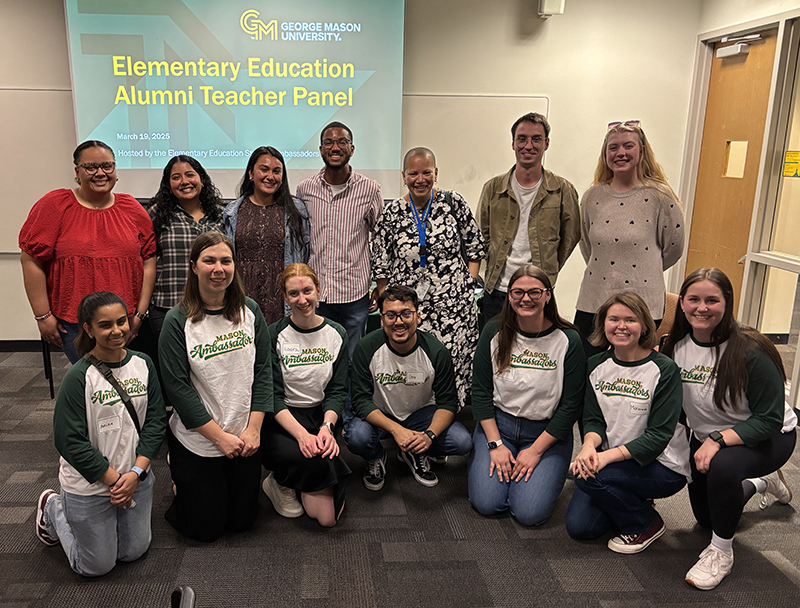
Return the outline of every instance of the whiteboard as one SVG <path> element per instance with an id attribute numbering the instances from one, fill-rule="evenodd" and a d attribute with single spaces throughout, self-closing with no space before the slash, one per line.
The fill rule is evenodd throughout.
<path id="1" fill-rule="evenodd" d="M 505 173 L 515 164 L 515 158 L 511 145 L 511 126 L 521 116 L 529 112 L 537 112 L 545 116 L 549 116 L 549 97 L 542 95 L 520 96 L 482 95 L 404 95 L 402 140 L 404 153 L 411 148 L 419 146 L 430 148 L 435 154 L 439 171 L 438 186 L 461 193 L 475 212 L 483 184 L 493 176 Z"/>

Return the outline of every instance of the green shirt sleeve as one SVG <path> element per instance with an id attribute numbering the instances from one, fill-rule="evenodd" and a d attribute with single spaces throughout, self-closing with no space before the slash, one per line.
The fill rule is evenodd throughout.
<path id="1" fill-rule="evenodd" d="M 654 392 L 647 426 L 643 434 L 624 445 L 640 465 L 644 466 L 655 460 L 666 448 L 673 436 L 682 410 L 682 388 L 679 369 L 675 363 L 664 355 L 656 354 L 653 360 L 658 366 L 661 372 L 658 384 Z"/>
<path id="2" fill-rule="evenodd" d="M 169 310 L 166 316 L 159 341 L 159 358 L 161 365 L 165 391 L 169 400 L 184 426 L 188 429 L 196 428 L 210 422 L 212 418 L 190 381 L 190 366 L 186 349 L 186 339 L 184 330 L 186 319 L 177 306 Z"/>
<path id="3" fill-rule="evenodd" d="M 383 342 L 382 337 L 384 329 L 377 329 L 360 340 L 354 351 L 351 372 L 351 385 L 352 405 L 354 414 L 363 420 L 373 411 L 378 409 L 373 400 L 374 385 L 370 367 L 370 362 L 373 355 Z"/>
<path id="4" fill-rule="evenodd" d="M 251 411 L 272 413 L 274 409 L 273 392 L 273 370 L 272 347 L 266 323 L 262 313 L 256 302 L 248 298 L 246 302 L 247 307 L 252 311 L 255 317 L 254 337 L 255 351 L 254 374 L 251 396 Z"/>
<path id="5" fill-rule="evenodd" d="M 455 382 L 455 375 L 451 356 L 448 350 L 431 335 L 425 335 L 421 342 L 421 346 L 431 360 L 435 374 L 432 386 L 434 393 L 437 410 L 442 409 L 456 413 L 458 409 L 458 397 Z"/>
<path id="6" fill-rule="evenodd" d="M 141 427 L 141 433 L 137 447 L 136 453 L 152 460 L 158 453 L 166 431 L 167 417 L 162 395 L 161 388 L 156 369 L 150 357 L 145 354 L 137 353 L 147 364 L 148 374 L 148 397 L 146 417 L 144 423 Z"/>
<path id="7" fill-rule="evenodd" d="M 287 317 L 284 318 L 268 326 L 268 333 L 272 350 L 271 355 L 272 363 L 273 385 L 273 407 L 276 414 L 286 408 L 285 399 L 285 387 L 282 373 L 281 358 L 278 352 L 277 345 L 278 336 L 282 330 L 286 327 L 286 323 L 282 321 Z"/>
<path id="8" fill-rule="evenodd" d="M 94 483 L 102 477 L 109 467 L 108 460 L 90 443 L 86 413 L 85 390 L 85 374 L 90 364 L 81 358 L 64 376 L 57 397 L 53 417 L 55 446 L 60 455 L 90 483 Z"/>
<path id="9" fill-rule="evenodd" d="M 491 343 L 498 330 L 499 322 L 494 320 L 487 323 L 480 335 L 473 361 L 472 398 L 472 409 L 474 419 L 479 421 L 495 417 L 495 409 L 493 400 L 494 382 L 494 371 L 491 359 Z"/>
<path id="10" fill-rule="evenodd" d="M 746 367 L 748 375 L 748 382 L 746 395 L 752 415 L 746 420 L 732 427 L 746 445 L 751 448 L 782 429 L 785 405 L 784 383 L 780 372 L 768 355 L 761 348 L 754 348 L 748 351 L 746 359 Z"/>
<path id="11" fill-rule="evenodd" d="M 606 433 L 607 425 L 604 416 L 597 400 L 594 388 L 589 379 L 592 371 L 611 356 L 611 351 L 605 351 L 589 358 L 587 364 L 587 379 L 585 388 L 583 408 L 583 416 L 584 436 L 590 432 L 596 432 L 600 437 L 604 443 L 607 439 Z"/>
<path id="12" fill-rule="evenodd" d="M 348 337 L 346 331 L 340 326 L 336 328 L 342 339 L 342 343 L 337 357 L 333 365 L 333 374 L 325 389 L 325 411 L 332 411 L 341 416 L 347 394 L 347 381 L 349 362 L 349 356 Z"/>
<path id="13" fill-rule="evenodd" d="M 586 364 L 584 350 L 578 333 L 571 329 L 567 329 L 562 332 L 567 336 L 569 345 L 565 356 L 563 384 L 560 399 L 552 418 L 545 430 L 551 435 L 560 440 L 572 441 L 573 426 L 580 415 L 584 394 L 584 389 L 586 378 Z"/>

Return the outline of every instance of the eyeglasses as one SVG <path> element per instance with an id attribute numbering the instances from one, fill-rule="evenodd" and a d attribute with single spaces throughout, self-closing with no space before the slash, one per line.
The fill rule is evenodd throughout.
<path id="1" fill-rule="evenodd" d="M 98 169 L 102 169 L 104 173 L 112 173 L 115 169 L 115 162 L 111 161 L 100 163 L 87 163 L 77 164 L 76 166 L 84 169 L 88 174 L 92 175 L 97 173 Z"/>
<path id="2" fill-rule="evenodd" d="M 549 290 L 537 288 L 533 288 L 528 290 L 524 290 L 519 288 L 515 288 L 510 290 L 509 294 L 512 299 L 517 300 L 522 300 L 526 294 L 527 294 L 530 299 L 535 301 L 541 299 L 541 298 L 545 292 L 549 291 Z"/>
<path id="3" fill-rule="evenodd" d="M 534 144 L 539 144 L 543 142 L 545 138 L 541 135 L 527 136 L 523 135 L 519 135 L 515 137 L 515 141 L 516 145 L 521 146 L 527 145 L 528 141 L 532 142 Z"/>
<path id="4" fill-rule="evenodd" d="M 328 139 L 322 139 L 322 146 L 325 148 L 331 148 L 335 142 L 338 144 L 341 149 L 351 144 L 351 140 L 345 138 L 341 138 L 336 140 Z"/>
<path id="5" fill-rule="evenodd" d="M 626 121 L 616 121 L 608 123 L 608 130 L 624 125 L 624 126 L 634 128 L 640 127 L 642 121 L 638 120 L 630 120 Z"/>
<path id="6" fill-rule="evenodd" d="M 389 311 L 385 313 L 381 313 L 381 316 L 385 318 L 389 322 L 394 322 L 399 316 L 405 321 L 411 320 L 416 312 L 415 310 L 404 309 L 399 314 L 393 311 Z"/>

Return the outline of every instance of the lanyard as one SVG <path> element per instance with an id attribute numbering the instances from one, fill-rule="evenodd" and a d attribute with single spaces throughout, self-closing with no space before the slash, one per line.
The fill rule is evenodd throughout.
<path id="1" fill-rule="evenodd" d="M 430 213 L 434 193 L 432 188 L 430 197 L 423 211 L 422 217 L 420 218 L 410 192 L 409 193 L 409 198 L 412 215 L 418 232 L 420 244 L 419 252 L 420 258 L 420 267 L 425 267 L 426 265 L 427 250 L 426 245 L 426 232 L 425 223 Z"/>

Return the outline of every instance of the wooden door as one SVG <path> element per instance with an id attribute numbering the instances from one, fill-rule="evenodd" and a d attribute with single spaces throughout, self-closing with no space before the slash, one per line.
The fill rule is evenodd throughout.
<path id="1" fill-rule="evenodd" d="M 744 267 L 737 262 L 747 251 L 753 207 L 755 200 L 759 160 L 761 155 L 776 45 L 776 29 L 761 33 L 763 40 L 751 42 L 749 54 L 722 59 L 714 58 L 711 71 L 686 266 L 686 275 L 700 267 L 713 266 L 721 269 L 731 278 L 738 303 Z M 742 177 L 726 177 L 727 162 L 730 151 L 729 142 L 747 142 L 747 146 Z M 718 43 L 717 47 L 730 45 Z"/>

